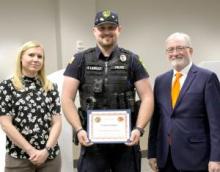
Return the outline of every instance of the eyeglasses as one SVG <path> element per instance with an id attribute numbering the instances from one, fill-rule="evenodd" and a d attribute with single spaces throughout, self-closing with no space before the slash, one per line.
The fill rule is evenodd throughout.
<path id="1" fill-rule="evenodd" d="M 185 46 L 179 46 L 175 47 L 171 47 L 166 49 L 166 52 L 170 54 L 174 52 L 175 51 L 178 53 L 183 51 L 184 50 L 188 48 L 192 48 L 191 47 Z"/>

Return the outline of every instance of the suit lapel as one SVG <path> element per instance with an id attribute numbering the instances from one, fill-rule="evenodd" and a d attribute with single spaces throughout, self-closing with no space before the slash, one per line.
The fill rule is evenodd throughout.
<path id="1" fill-rule="evenodd" d="M 165 81 L 164 88 L 164 97 L 165 97 L 168 99 L 164 102 L 167 104 L 163 107 L 167 107 L 168 114 L 171 114 L 172 110 L 171 94 L 172 79 L 173 75 L 173 70 L 169 72 Z"/>
<path id="2" fill-rule="evenodd" d="M 184 95 L 190 86 L 192 82 L 196 76 L 197 70 L 195 65 L 192 65 L 191 69 L 189 71 L 185 81 L 180 92 L 180 94 L 177 101 L 176 106 L 174 108 L 180 103 Z"/>

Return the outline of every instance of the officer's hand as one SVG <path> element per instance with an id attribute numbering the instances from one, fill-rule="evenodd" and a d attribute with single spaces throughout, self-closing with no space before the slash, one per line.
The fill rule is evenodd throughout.
<path id="1" fill-rule="evenodd" d="M 84 130 L 80 130 L 77 134 L 78 139 L 80 144 L 87 147 L 93 145 L 93 143 L 88 139 L 87 132 Z"/>
<path id="2" fill-rule="evenodd" d="M 149 160 L 149 164 L 152 169 L 154 172 L 158 172 L 159 170 L 157 164 L 157 159 L 155 158 L 150 158 Z"/>
<path id="3" fill-rule="evenodd" d="M 139 143 L 140 137 L 140 131 L 136 129 L 133 129 L 131 133 L 130 140 L 129 138 L 128 142 L 124 143 L 129 146 L 137 145 Z"/>

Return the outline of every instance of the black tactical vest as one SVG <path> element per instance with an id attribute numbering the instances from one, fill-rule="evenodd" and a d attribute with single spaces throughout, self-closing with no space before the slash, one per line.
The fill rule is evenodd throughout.
<path id="1" fill-rule="evenodd" d="M 135 101 L 135 96 L 134 85 L 130 81 L 132 75 L 129 70 L 129 66 L 131 58 L 131 54 L 129 51 L 119 48 L 117 52 L 115 52 L 110 60 L 106 61 L 102 59 L 97 58 L 95 48 L 93 48 L 84 52 L 83 53 L 83 60 L 82 67 L 83 79 L 80 83 L 79 91 L 80 97 L 80 102 L 82 110 L 85 111 L 89 109 L 125 109 L 129 108 L 132 112 L 133 105 Z"/>

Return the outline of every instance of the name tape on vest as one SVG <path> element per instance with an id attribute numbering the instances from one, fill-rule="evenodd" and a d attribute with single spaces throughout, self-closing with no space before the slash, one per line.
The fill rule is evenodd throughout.
<path id="1" fill-rule="evenodd" d="M 92 71 L 102 71 L 103 69 L 103 67 L 99 66 L 87 66 L 86 69 Z"/>
<path id="2" fill-rule="evenodd" d="M 118 70 L 125 70 L 127 68 L 124 66 L 113 66 L 113 69 Z"/>

